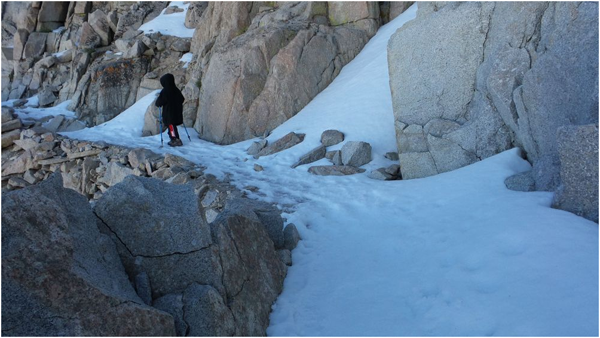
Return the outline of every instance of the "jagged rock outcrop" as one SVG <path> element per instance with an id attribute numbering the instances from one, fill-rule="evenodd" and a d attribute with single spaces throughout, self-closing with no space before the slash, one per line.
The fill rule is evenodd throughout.
<path id="1" fill-rule="evenodd" d="M 124 336 L 133 335 L 166 336 L 175 334 L 174 320 L 170 315 L 145 305 L 137 295 L 127 278 L 113 242 L 106 236 L 101 234 L 96 225 L 98 221 L 85 198 L 74 191 L 63 187 L 61 176 L 56 173 L 52 178 L 38 185 L 2 194 L 2 334 L 10 336 L 88 335 L 101 336 Z"/>
<path id="2" fill-rule="evenodd" d="M 208 6 L 208 1 L 196 1 L 191 3 L 186 14 L 185 23 L 185 27 L 190 28 L 196 28 L 201 20 L 202 15 L 204 11 Z"/>
<path id="3" fill-rule="evenodd" d="M 182 158 L 171 155 L 162 157 L 147 150 L 116 147 L 104 144 L 70 140 L 50 133 L 44 133 L 41 126 L 21 131 L 21 138 L 2 152 L 2 190 L 15 192 L 40 186 L 54 172 L 62 171 L 60 186 L 68 187 L 69 194 L 64 194 L 65 200 L 83 200 L 85 207 L 76 203 L 78 210 L 72 214 L 86 212 L 95 219 L 86 223 L 108 235 L 115 243 L 121 271 L 129 278 L 131 292 L 134 284 L 138 304 L 150 305 L 172 315 L 177 335 L 264 335 L 268 323 L 271 306 L 282 288 L 287 265 L 291 264 L 290 254 L 281 255 L 284 246 L 293 249 L 298 239 L 297 232 L 283 230 L 284 223 L 277 208 L 268 204 L 245 199 L 240 191 L 203 173 L 201 168 Z M 85 197 L 95 200 L 92 214 L 86 199 L 74 191 L 83 192 Z M 142 328 L 127 335 L 153 335 Z M 119 324 L 127 328 L 130 323 L 125 315 Z M 39 335 L 47 335 L 49 331 L 41 327 Z M 43 192 L 43 196 L 53 198 L 54 194 Z M 161 335 L 173 334 L 162 331 Z M 96 229 L 96 235 L 103 238 Z"/>
<path id="4" fill-rule="evenodd" d="M 21 131 L 20 130 L 22 124 L 20 119 L 14 117 L 14 110 L 11 108 L 2 107 L 2 113 L 1 117 L 2 129 L 1 127 L 2 135 L 2 148 L 8 147 L 14 144 L 14 141 L 19 139 Z"/>
<path id="5" fill-rule="evenodd" d="M 192 282 L 204 284 L 216 285 L 221 275 L 219 263 L 214 251 L 208 225 L 203 219 L 193 188 L 189 185 L 173 185 L 157 179 L 138 177 L 131 175 L 107 191 L 95 204 L 94 211 L 108 229 L 116 238 L 116 242 L 121 243 L 119 251 L 131 279 L 143 272 L 147 273 L 151 282 L 153 298 L 157 298 L 167 294 L 182 291 Z"/>
<path id="6" fill-rule="evenodd" d="M 268 235 L 260 216 L 251 205 L 242 200 L 238 199 L 230 201 L 225 209 L 211 225 L 213 241 L 219 245 L 219 254 L 223 263 L 223 284 L 225 288 L 229 307 L 233 315 L 236 325 L 236 335 L 263 335 L 268 324 L 271 305 L 276 299 L 283 286 L 283 279 L 286 273 L 286 268 L 274 250 L 273 242 L 264 240 Z"/>
<path id="7" fill-rule="evenodd" d="M 533 165 L 533 175 L 537 190 L 554 190 L 559 186 L 561 162 L 556 141 L 558 128 L 562 126 L 598 124 L 598 30 L 589 28 L 598 26 L 598 5 L 594 3 L 497 3 L 420 3 L 417 18 L 400 29 L 392 37 L 388 46 L 388 61 L 401 169 L 403 178 L 423 177 L 455 169 L 515 146 L 521 147 Z"/>
<path id="8" fill-rule="evenodd" d="M 205 58 L 195 64 L 194 82 L 200 81 L 202 86 L 195 128 L 204 139 L 223 144 L 232 143 L 267 133 L 297 113 L 335 78 L 343 66 L 353 59 L 375 33 L 379 25 L 379 11 L 376 3 L 282 3 L 279 8 L 257 7 L 257 3 L 238 3 L 234 5 L 210 3 L 198 25 L 192 46 L 195 55 L 210 54 L 210 61 Z M 222 17 L 233 17 L 224 29 L 216 29 L 215 25 Z"/>
<path id="9" fill-rule="evenodd" d="M 142 78 L 147 71 L 149 62 L 148 58 L 142 57 L 140 58 L 122 59 L 100 64 L 92 72 L 86 95 L 83 103 L 78 109 L 80 119 L 87 122 L 91 125 L 97 125 L 105 122 L 113 118 L 127 108 L 133 105 L 136 101 L 137 92 Z"/>
<path id="10" fill-rule="evenodd" d="M 266 134 L 299 111 L 337 76 L 343 66 L 353 59 L 377 30 L 381 23 L 391 19 L 402 7 L 395 3 L 357 2 L 200 2 L 190 4 L 186 15 L 185 26 L 196 29 L 193 39 L 162 36 L 158 33 L 144 34 L 137 29 L 160 14 L 168 2 L 60 2 L 46 4 L 34 2 L 25 4 L 3 4 L 3 31 L 8 34 L 3 45 L 3 81 L 2 95 L 4 100 L 39 95 L 48 106 L 71 100 L 70 109 L 78 112 L 78 118 L 90 125 L 96 125 L 113 117 L 153 90 L 160 89 L 159 83 L 144 75 L 152 73 L 155 79 L 168 72 L 173 74 L 186 99 L 184 106 L 184 122 L 199 131 L 202 138 L 220 143 L 230 143 Z M 186 53 L 194 54 L 188 66 L 179 60 Z M 110 69 L 120 73 L 116 80 Z M 164 13 L 180 11 L 173 7 Z M 157 128 L 146 128 L 148 134 Z M 6 15 L 6 9 L 15 11 Z"/>
<path id="11" fill-rule="evenodd" d="M 162 309 L 176 316 L 180 312 L 184 316 L 178 322 L 185 323 L 187 334 L 206 335 L 229 334 L 246 335 L 263 335 L 266 329 L 271 305 L 281 291 L 285 270 L 283 263 L 275 253 L 275 249 L 283 247 L 283 223 L 278 211 L 271 206 L 242 199 L 231 199 L 220 215 L 210 225 L 204 220 L 192 187 L 188 185 L 173 185 L 156 179 L 128 176 L 125 180 L 108 190 L 95 206 L 94 211 L 102 221 L 107 233 L 114 237 L 127 272 L 133 278 L 143 273 L 148 275 L 152 291 L 152 298 L 157 299 Z M 280 222 L 273 222 L 273 216 L 279 217 Z M 173 298 L 177 299 L 181 296 L 181 302 L 173 302 Z M 271 241 L 274 235 L 279 243 Z M 178 311 L 181 306 L 186 311 Z"/>
<path id="12" fill-rule="evenodd" d="M 5 47 L 4 56 L 12 49 L 10 67 L 3 65 L 3 76 L 8 77 L 10 81 L 3 82 L 3 99 L 13 99 L 32 96 L 39 93 L 49 93 L 57 98 L 47 104 L 58 103 L 72 98 L 71 110 L 78 108 L 81 118 L 91 124 L 105 120 L 106 116 L 113 117 L 116 109 L 120 112 L 135 102 L 137 89 L 142 76 L 148 72 L 147 64 L 133 73 L 123 72 L 132 81 L 128 84 L 117 81 L 107 90 L 112 93 L 97 92 L 90 84 L 98 74 L 98 67 L 105 69 L 119 59 L 110 50 L 114 48 L 113 39 L 125 37 L 130 40 L 138 36 L 137 29 L 141 24 L 157 16 L 166 5 L 166 2 L 143 2 L 139 4 L 128 4 L 124 2 L 63 2 L 41 3 L 33 2 L 26 6 L 9 6 L 17 10 L 16 14 L 9 15 L 3 12 L 3 27 L 15 27 L 13 35 L 14 45 Z M 46 62 L 38 67 L 39 59 L 53 57 L 57 60 L 50 64 Z M 102 100 L 118 102 L 107 110 Z M 115 88 L 120 92 L 128 92 L 125 96 L 114 97 Z M 172 64 L 178 62 L 178 55 L 170 59 Z M 136 60 L 132 62 L 144 65 L 144 60 Z M 98 118 L 88 117 L 97 113 L 102 116 Z M 163 62 L 166 58 L 161 55 L 157 58 Z M 33 64 L 37 65 L 32 72 L 30 68 Z M 138 43 L 138 48 L 146 45 Z M 143 56 L 135 54 L 135 58 Z"/>

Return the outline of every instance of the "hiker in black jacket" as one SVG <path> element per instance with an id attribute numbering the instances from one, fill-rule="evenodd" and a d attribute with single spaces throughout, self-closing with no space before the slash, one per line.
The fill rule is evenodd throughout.
<path id="1" fill-rule="evenodd" d="M 160 78 L 160 82 L 164 89 L 161 91 L 159 96 L 156 101 L 155 105 L 158 107 L 163 107 L 162 112 L 162 117 L 164 125 L 168 127 L 170 140 L 167 145 L 174 146 L 182 146 L 183 144 L 179 136 L 177 125 L 183 124 L 183 106 L 184 98 L 180 90 L 176 86 L 174 76 L 168 72 Z"/>

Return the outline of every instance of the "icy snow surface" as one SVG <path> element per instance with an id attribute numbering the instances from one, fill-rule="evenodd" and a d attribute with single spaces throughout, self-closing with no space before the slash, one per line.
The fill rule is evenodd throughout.
<path id="1" fill-rule="evenodd" d="M 23 109 L 15 109 L 15 112 L 21 120 L 38 120 L 43 118 L 47 116 L 55 116 L 62 115 L 69 119 L 74 119 L 76 116 L 75 112 L 67 110 L 67 108 L 71 102 L 71 100 L 64 101 L 58 105 L 53 107 L 41 108 L 34 108 L 40 105 L 36 95 L 32 101 L 31 97 L 25 105 Z"/>
<path id="2" fill-rule="evenodd" d="M 169 14 L 165 14 L 166 8 L 161 12 L 161 14 L 152 20 L 142 25 L 139 30 L 143 30 L 145 34 L 150 34 L 158 32 L 164 35 L 169 35 L 184 38 L 189 38 L 193 37 L 194 29 L 190 29 L 184 26 L 186 12 L 190 4 L 183 1 L 170 1 L 169 7 L 175 6 L 185 10 L 182 12 L 173 13 Z"/>
<path id="3" fill-rule="evenodd" d="M 187 53 L 183 55 L 179 61 L 181 62 L 185 62 L 185 64 L 181 67 L 184 68 L 188 68 L 189 63 L 192 61 L 193 55 L 192 53 Z"/>
<path id="4" fill-rule="evenodd" d="M 25 101 L 24 107 L 32 107 L 36 108 L 39 107 L 39 98 L 37 95 L 32 97 L 25 99 L 26 103 Z M 9 107 L 14 107 L 14 103 L 17 101 L 21 101 L 18 99 L 13 99 L 5 101 L 2 102 L 2 106 Z"/>
<path id="5" fill-rule="evenodd" d="M 158 91 L 151 93 L 114 119 L 99 126 L 65 134 L 73 138 L 104 141 L 131 147 L 144 147 L 160 153 L 170 152 L 206 166 L 208 172 L 222 178 L 227 176 L 241 189 L 251 186 L 259 188 L 257 194 L 247 190 L 250 197 L 277 203 L 289 223 L 296 224 L 303 239 L 293 253 L 293 266 L 289 268 L 283 292 L 274 305 L 267 334 L 275 336 L 383 336 L 455 336 L 514 335 L 557 336 L 598 335 L 598 225 L 567 212 L 550 208 L 552 192 L 516 192 L 505 189 L 504 178 L 530 169 L 530 165 L 520 157 L 518 149 L 510 150 L 459 170 L 423 179 L 385 182 L 368 179 L 368 171 L 394 163 L 384 158 L 385 153 L 396 149 L 391 99 L 388 82 L 386 45 L 391 34 L 416 15 L 416 6 L 382 28 L 355 59 L 345 67 L 335 81 L 297 115 L 275 130 L 267 139 L 271 142 L 291 131 L 306 133 L 305 141 L 289 150 L 256 160 L 244 153 L 254 140 L 227 146 L 221 146 L 200 140 L 194 129 L 188 128 L 192 141 L 188 141 L 184 129 L 180 127 L 184 147 L 160 147 L 160 136 L 140 137 L 144 113 Z M 313 176 L 306 171 L 312 165 L 329 163 L 325 160 L 291 169 L 291 165 L 302 155 L 319 144 L 321 132 L 331 128 L 344 132 L 348 141 L 368 141 L 373 147 L 373 161 L 365 166 L 367 173 L 344 177 Z M 252 170 L 255 162 L 266 168 L 262 173 Z M 339 149 L 341 144 L 328 149 Z"/>

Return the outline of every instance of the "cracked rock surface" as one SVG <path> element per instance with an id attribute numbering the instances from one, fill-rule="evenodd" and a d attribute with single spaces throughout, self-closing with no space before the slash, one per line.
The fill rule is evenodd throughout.
<path id="1" fill-rule="evenodd" d="M 173 318 L 166 313 L 145 305 L 137 295 L 128 279 L 113 242 L 106 236 L 101 234 L 96 225 L 97 220 L 90 208 L 87 199 L 73 190 L 64 188 L 61 176 L 57 174 L 40 184 L 2 195 L 2 335 L 37 336 L 59 335 L 74 336 L 90 335 L 95 336 L 127 336 L 132 335 L 155 336 L 167 336 L 175 334 Z"/>
<path id="2" fill-rule="evenodd" d="M 286 272 L 284 264 L 276 253 L 275 248 L 283 245 L 283 222 L 277 209 L 267 204 L 240 198 L 229 200 L 217 218 L 209 225 L 202 217 L 202 206 L 191 185 L 175 185 L 153 178 L 138 177 L 131 175 L 106 191 L 94 206 L 94 211 L 100 220 L 100 228 L 114 240 L 130 280 L 143 273 L 148 275 L 152 291 L 153 304 L 174 317 L 178 335 L 206 336 L 235 335 L 251 336 L 264 334 L 268 326 L 271 306 L 281 291 Z M 274 238 L 282 243 L 273 243 Z"/>
<path id="3" fill-rule="evenodd" d="M 236 199 L 229 202 L 225 209 L 211 225 L 213 240 L 219 247 L 219 253 L 223 268 L 223 281 L 227 294 L 227 303 L 235 320 L 236 334 L 245 336 L 264 335 L 269 322 L 270 307 L 281 291 L 286 273 L 286 268 L 274 249 L 274 245 L 258 215 L 248 203 L 241 199 Z"/>
<path id="4" fill-rule="evenodd" d="M 107 189 L 91 206 L 86 196 L 66 187 L 62 174 L 56 173 L 40 183 L 3 194 L 2 227 L 2 293 L 2 334 L 7 335 L 88 335 L 107 336 L 142 335 L 216 336 L 231 335 L 253 336 L 266 334 L 272 304 L 281 292 L 287 269 L 275 249 L 283 245 L 283 221 L 278 210 L 269 204 L 246 199 L 233 192 L 220 200 L 223 204 L 217 217 L 210 225 L 204 216 L 204 208 L 210 206 L 194 181 L 183 184 L 170 183 L 159 179 L 130 175 Z M 167 163 L 177 158 L 166 158 Z"/>
<path id="5" fill-rule="evenodd" d="M 94 211 L 121 240 L 133 256 L 156 257 L 171 255 L 176 253 L 185 254 L 206 248 L 211 244 L 210 231 L 207 223 L 202 220 L 196 196 L 190 185 L 174 185 L 155 179 L 130 175 L 125 178 L 122 183 L 116 185 L 105 193 L 96 203 Z"/>
<path id="6" fill-rule="evenodd" d="M 598 3 L 534 2 L 521 3 L 491 2 L 485 3 L 467 2 L 463 3 L 420 3 L 416 19 L 398 30 L 391 38 L 388 45 L 388 58 L 393 106 L 402 177 L 406 179 L 429 176 L 459 168 L 514 147 L 522 148 L 533 167 L 532 173 L 536 190 L 556 191 L 564 182 L 557 134 L 564 126 L 598 125 L 598 31 L 588 29 L 598 24 Z M 574 199 L 565 203 L 577 204 Z"/>

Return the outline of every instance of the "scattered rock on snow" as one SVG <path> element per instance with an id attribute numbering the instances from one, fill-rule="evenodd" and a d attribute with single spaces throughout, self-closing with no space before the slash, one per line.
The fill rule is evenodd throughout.
<path id="1" fill-rule="evenodd" d="M 334 152 L 334 154 L 331 160 L 332 164 L 338 166 L 343 166 L 342 159 L 341 151 L 337 150 L 339 151 Z"/>
<path id="2" fill-rule="evenodd" d="M 43 90 L 38 94 L 39 100 L 39 105 L 42 107 L 48 106 L 55 102 L 58 98 L 56 96 L 50 89 L 47 88 Z"/>
<path id="3" fill-rule="evenodd" d="M 326 149 L 325 145 L 321 145 L 316 148 L 310 151 L 299 159 L 300 160 L 293 165 L 292 164 L 292 168 L 295 168 L 301 165 L 302 165 L 314 162 L 321 159 L 325 157 L 326 153 Z"/>
<path id="4" fill-rule="evenodd" d="M 262 139 L 262 140 L 255 142 L 253 142 L 253 143 L 247 150 L 248 155 L 252 155 L 253 156 L 258 154 L 262 149 L 266 147 L 268 142 L 266 139 Z"/>
<path id="5" fill-rule="evenodd" d="M 397 164 L 393 164 L 395 165 L 391 165 L 386 168 L 385 167 L 385 172 L 393 176 L 400 176 L 400 166 Z"/>
<path id="6" fill-rule="evenodd" d="M 335 130 L 327 130 L 322 133 L 321 138 L 321 142 L 325 147 L 335 145 L 343 141 L 344 139 L 344 135 L 342 132 Z"/>
<path id="7" fill-rule="evenodd" d="M 49 120 L 48 122 L 44 123 L 44 128 L 51 132 L 56 132 L 59 128 L 61 124 L 65 121 L 65 117 L 62 115 L 58 115 Z"/>
<path id="8" fill-rule="evenodd" d="M 341 152 L 342 161 L 343 165 L 348 166 L 360 167 L 361 166 L 368 163 L 372 160 L 371 151 L 371 145 L 365 142 L 349 141 L 342 147 Z"/>
<path id="9" fill-rule="evenodd" d="M 168 7 L 167 7 L 164 13 L 166 15 L 172 14 L 175 13 L 181 12 L 185 11 L 183 9 L 178 7 L 179 6 L 170 6 Z"/>
<path id="10" fill-rule="evenodd" d="M 284 238 L 284 245 L 285 249 L 290 250 L 290 251 L 296 248 L 297 245 L 300 240 L 301 239 L 298 231 L 296 227 L 293 223 L 289 223 L 285 228 L 283 232 Z"/>
<path id="11" fill-rule="evenodd" d="M 350 175 L 358 173 L 362 173 L 367 170 L 351 166 L 338 166 L 334 165 L 332 166 L 314 166 L 309 168 L 308 172 L 315 175 L 326 176 L 339 176 Z"/>
<path id="12" fill-rule="evenodd" d="M 385 171 L 385 168 L 378 168 L 380 169 L 373 170 L 369 175 L 370 178 L 378 180 L 393 180 L 393 176 Z"/>
<path id="13" fill-rule="evenodd" d="M 399 156 L 397 152 L 388 152 L 385 154 L 385 158 L 386 158 L 393 161 L 397 161 L 399 160 Z"/>
<path id="14" fill-rule="evenodd" d="M 304 140 L 305 134 L 298 134 L 291 132 L 286 135 L 280 139 L 268 145 L 259 152 L 255 157 L 267 156 L 290 148 L 300 143 Z"/>
<path id="15" fill-rule="evenodd" d="M 525 172 L 513 175 L 505 179 L 504 183 L 508 189 L 516 191 L 521 191 L 526 192 L 535 190 L 535 181 L 531 171 Z"/>

